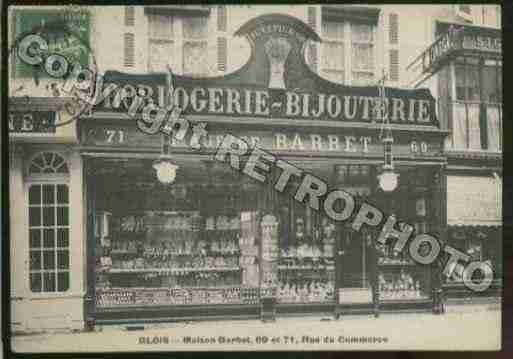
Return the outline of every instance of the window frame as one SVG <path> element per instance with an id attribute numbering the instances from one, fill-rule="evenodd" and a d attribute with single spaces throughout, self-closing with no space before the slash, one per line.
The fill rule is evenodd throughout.
<path id="1" fill-rule="evenodd" d="M 356 83 L 357 78 L 356 74 L 360 73 L 371 74 L 372 78 L 371 83 L 375 82 L 376 74 L 377 46 L 377 25 L 358 22 L 345 19 L 336 20 L 332 19 L 322 18 L 321 29 L 322 44 L 321 49 L 321 57 L 319 73 L 322 77 L 330 81 L 351 86 L 361 85 Z M 370 45 L 372 49 L 372 70 L 367 71 L 354 68 L 352 61 L 353 53 L 353 45 L 358 44 Z M 325 57 L 324 50 L 324 44 L 331 43 L 343 46 L 343 66 L 336 68 L 326 68 L 324 61 Z M 370 26 L 373 40 L 367 41 L 358 41 L 353 34 L 353 26 L 358 26 L 361 25 Z M 336 23 L 341 24 L 342 28 L 343 38 L 330 37 L 325 35 L 324 30 L 324 26 L 328 23 Z M 325 74 L 331 72 L 342 72 L 343 82 L 336 81 Z"/>
<path id="2" fill-rule="evenodd" d="M 212 71 L 208 64 L 209 32 L 210 21 L 213 20 L 211 16 L 163 15 L 147 14 L 148 26 L 148 53 L 147 68 L 150 73 L 158 73 L 167 70 L 163 69 L 155 69 L 152 62 L 151 49 L 153 44 L 165 44 L 170 47 L 171 53 L 175 54 L 170 57 L 168 63 L 172 68 L 176 72 L 186 76 L 201 77 L 209 76 Z M 185 48 L 186 44 L 204 44 L 205 48 L 204 54 L 205 69 L 205 73 L 197 73 L 185 72 Z M 186 19 L 193 19 L 196 18 L 204 18 L 206 22 L 205 36 L 198 37 L 185 37 L 185 23 Z M 171 37 L 157 37 L 153 36 L 152 25 L 152 19 L 158 17 L 162 17 L 171 22 L 169 30 Z"/>
<path id="3" fill-rule="evenodd" d="M 39 151 L 27 160 L 26 173 L 26 177 L 24 183 L 24 206 L 26 222 L 26 227 L 25 238 L 27 245 L 26 259 L 27 257 L 26 271 L 27 275 L 26 279 L 27 289 L 31 297 L 36 298 L 45 298 L 64 297 L 69 296 L 72 291 L 72 267 L 71 224 L 72 220 L 71 207 L 69 162 L 66 156 L 56 151 Z M 68 198 L 67 203 L 57 203 L 57 198 L 54 197 L 54 202 L 50 207 L 65 207 L 68 209 L 67 220 L 68 225 L 58 225 L 56 215 L 54 212 L 54 225 L 48 226 L 41 223 L 37 226 L 31 226 L 30 221 L 30 208 L 35 206 L 41 208 L 45 207 L 41 196 L 41 204 L 31 205 L 29 201 L 30 191 L 30 187 L 49 185 L 53 186 L 55 191 L 58 185 L 66 185 Z M 30 173 L 29 171 L 33 160 L 44 153 L 52 153 L 62 157 L 68 169 L 67 173 Z M 44 248 L 44 239 L 41 235 L 39 247 L 32 247 L 30 241 L 30 232 L 33 227 L 42 231 L 45 229 L 50 228 L 54 230 L 54 239 L 53 246 L 48 248 Z M 44 287 L 44 279 L 43 277 L 45 273 L 52 273 L 55 279 L 55 291 L 43 291 Z M 58 246 L 57 237 L 57 229 L 62 228 L 67 229 L 68 235 L 68 243 L 67 247 L 62 247 Z M 32 273 L 41 273 L 41 291 L 33 291 L 31 286 L 30 277 Z M 50 269 L 45 269 L 44 264 L 42 259 L 45 251 L 51 251 L 54 253 L 54 266 Z M 31 253 L 33 249 L 41 254 L 41 265 L 39 269 L 31 269 Z M 66 289 L 62 291 L 58 290 L 58 273 L 68 273 L 68 285 Z M 67 269 L 59 269 L 58 258 L 58 251 L 68 251 L 67 265 Z M 56 192 L 53 196 L 58 196 Z"/>

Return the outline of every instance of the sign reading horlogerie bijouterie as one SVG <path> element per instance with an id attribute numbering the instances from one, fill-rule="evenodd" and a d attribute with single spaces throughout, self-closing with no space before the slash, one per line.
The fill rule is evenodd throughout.
<path id="1" fill-rule="evenodd" d="M 109 70 L 104 77 L 104 89 L 112 84 L 117 85 L 94 110 L 100 118 L 104 112 L 126 112 L 133 108 L 133 100 L 137 95 L 161 107 L 172 105 L 180 108 L 183 115 L 193 115 L 224 116 L 242 118 L 263 118 L 267 121 L 278 119 L 341 121 L 348 122 L 382 122 L 382 99 L 376 86 L 346 86 L 326 80 L 312 71 L 305 61 L 304 50 L 307 41 L 320 41 L 319 37 L 309 28 L 292 18 L 284 22 L 283 17 L 270 15 L 266 22 L 248 22 L 235 35 L 245 36 L 253 49 L 248 61 L 242 68 L 226 76 L 209 78 L 196 78 L 172 74 L 172 85 L 168 81 L 170 74 L 128 74 Z M 389 118 L 392 123 L 436 126 L 435 101 L 427 89 L 411 90 L 386 88 L 386 98 Z"/>

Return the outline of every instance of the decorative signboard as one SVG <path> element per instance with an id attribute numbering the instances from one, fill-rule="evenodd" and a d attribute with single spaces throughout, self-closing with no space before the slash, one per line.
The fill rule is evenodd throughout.
<path id="1" fill-rule="evenodd" d="M 56 116 L 54 111 L 9 111 L 8 118 L 8 126 L 10 134 L 21 133 L 55 133 L 55 118 Z"/>
<path id="2" fill-rule="evenodd" d="M 186 136 L 182 141 L 171 139 L 171 150 L 177 152 L 211 153 L 215 151 L 227 133 L 243 139 L 251 148 L 256 145 L 260 148 L 276 153 L 303 153 L 324 155 L 371 156 L 383 156 L 383 145 L 380 139 L 378 130 L 346 129 L 340 129 L 336 131 L 325 129 L 309 130 L 300 129 L 288 131 L 282 129 L 272 130 L 242 130 L 234 131 L 230 128 L 212 125 L 207 127 L 208 135 L 201 138 L 200 143 L 203 148 L 199 151 L 190 149 L 190 136 Z M 142 150 L 155 150 L 161 148 L 161 135 L 148 135 L 138 129 L 134 121 L 130 125 L 121 123 L 115 124 L 111 121 L 86 121 L 81 124 L 81 141 L 84 146 L 99 148 L 104 150 L 113 149 L 119 150 L 138 148 Z M 442 155 L 442 142 L 439 135 L 420 132 L 398 134 L 394 135 L 394 153 L 396 157 L 407 156 L 431 157 Z"/>
<path id="3" fill-rule="evenodd" d="M 271 122 L 274 118 L 316 121 L 341 121 L 350 123 L 361 122 L 367 123 L 382 122 L 383 102 L 378 86 L 356 87 L 347 86 L 324 79 L 311 70 L 305 61 L 304 50 L 308 41 L 320 41 L 318 35 L 304 23 L 291 16 L 273 14 L 259 17 L 247 23 L 236 32 L 235 36 L 245 36 L 253 49 L 248 62 L 240 69 L 226 76 L 206 78 L 196 78 L 170 74 L 127 74 L 115 71 L 105 72 L 104 89 L 111 84 L 118 85 L 117 90 L 110 92 L 106 99 L 95 107 L 93 116 L 100 117 L 106 112 L 111 113 L 133 110 L 134 96 L 142 92 L 147 99 L 140 102 L 141 108 L 151 100 L 160 106 L 171 105 L 180 107 L 184 116 L 193 115 L 237 117 L 243 122 L 244 118 L 260 118 Z M 391 123 L 438 126 L 435 114 L 435 100 L 427 89 L 410 90 L 393 88 L 386 88 L 387 112 Z"/>

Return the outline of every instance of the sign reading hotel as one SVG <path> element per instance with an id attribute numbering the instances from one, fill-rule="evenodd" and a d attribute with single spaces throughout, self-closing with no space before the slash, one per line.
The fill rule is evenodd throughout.
<path id="1" fill-rule="evenodd" d="M 304 60 L 304 48 L 308 41 L 320 41 L 319 37 L 307 25 L 294 18 L 270 14 L 265 20 L 250 21 L 236 32 L 236 36 L 245 36 L 252 48 L 250 59 L 242 68 L 226 76 L 209 78 L 194 78 L 172 74 L 127 74 L 110 70 L 105 75 L 104 86 L 113 83 L 119 86 L 117 91 L 113 91 L 102 103 L 95 107 L 93 116 L 99 117 L 106 112 L 128 112 L 135 94 L 144 92 L 146 99 L 161 107 L 172 105 L 180 107 L 184 116 L 219 116 L 240 118 L 242 124 L 245 118 L 261 118 L 271 122 L 275 119 L 289 119 L 309 121 L 327 121 L 381 123 L 383 114 L 383 102 L 377 86 L 357 87 L 346 86 L 323 79 L 311 70 Z M 392 123 L 438 126 L 435 115 L 435 101 L 427 89 L 410 90 L 386 88 L 388 114 Z"/>

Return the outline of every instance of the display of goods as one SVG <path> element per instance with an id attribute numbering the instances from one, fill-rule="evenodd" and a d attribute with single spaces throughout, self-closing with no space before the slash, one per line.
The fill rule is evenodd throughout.
<path id="1" fill-rule="evenodd" d="M 286 283 L 281 282 L 278 291 L 278 301 L 285 303 L 298 303 L 321 302 L 331 301 L 334 300 L 334 284 L 330 282 L 312 281 L 313 282 L 299 284 L 286 282 Z"/>

